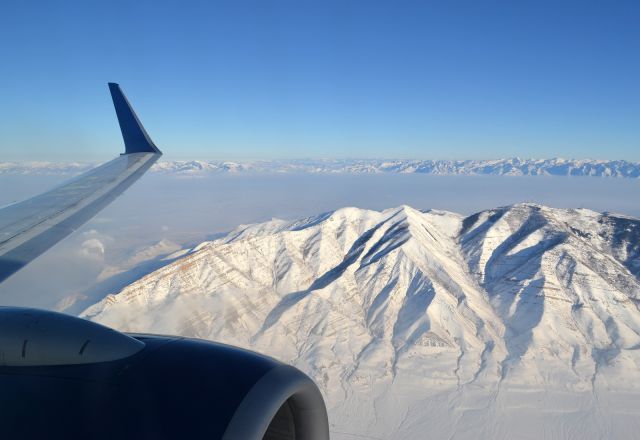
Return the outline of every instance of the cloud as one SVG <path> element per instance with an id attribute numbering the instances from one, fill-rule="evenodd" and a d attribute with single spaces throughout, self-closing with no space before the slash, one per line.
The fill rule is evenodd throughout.
<path id="1" fill-rule="evenodd" d="M 105 251 L 105 247 L 103 243 L 99 240 L 95 238 L 91 238 L 93 239 L 86 240 L 81 244 L 80 253 L 84 257 L 96 259 L 101 260 L 104 258 Z"/>

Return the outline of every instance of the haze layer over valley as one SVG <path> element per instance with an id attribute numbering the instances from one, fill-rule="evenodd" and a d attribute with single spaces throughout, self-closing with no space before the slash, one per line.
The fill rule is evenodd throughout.
<path id="1" fill-rule="evenodd" d="M 382 211 L 346 208 L 295 221 L 274 220 L 238 228 L 227 235 L 171 255 L 171 262 L 85 310 L 82 315 L 120 330 L 179 334 L 230 343 L 264 352 L 301 368 L 315 379 L 327 398 L 334 438 L 499 438 L 632 438 L 640 427 L 640 311 L 640 221 L 623 215 L 601 214 L 585 209 L 556 209 L 534 204 L 518 204 L 466 216 L 439 210 L 420 211 L 405 205 Z"/>
<path id="2" fill-rule="evenodd" d="M 155 173 L 146 176 L 125 194 L 78 231 L 0 285 L 0 296 L 3 304 L 62 309 L 70 313 L 78 313 L 107 294 L 115 292 L 149 272 L 167 263 L 166 257 L 175 251 L 227 233 L 239 225 L 264 222 L 274 218 L 293 220 L 349 206 L 378 210 L 405 204 L 421 209 L 434 208 L 468 215 L 480 211 L 521 202 L 532 202 L 559 208 L 585 207 L 600 212 L 607 211 L 640 217 L 640 206 L 636 201 L 640 188 L 640 180 L 619 178 L 532 176 L 436 176 L 420 174 L 335 174 L 284 173 L 278 174 L 224 173 L 200 175 L 196 178 L 175 173 Z M 66 175 L 0 175 L 0 186 L 11 189 L 0 194 L 0 205 L 28 198 L 67 179 Z M 85 299 L 73 308 L 66 308 L 70 296 Z"/>

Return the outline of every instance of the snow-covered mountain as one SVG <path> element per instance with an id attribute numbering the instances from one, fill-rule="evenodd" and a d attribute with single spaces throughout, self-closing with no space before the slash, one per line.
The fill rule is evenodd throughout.
<path id="1" fill-rule="evenodd" d="M 323 173 L 418 173 L 438 175 L 546 175 L 569 176 L 602 176 L 640 178 L 640 163 L 624 161 L 545 159 L 527 159 L 511 158 L 496 160 L 466 160 L 460 161 L 438 160 L 296 160 L 280 161 L 222 162 L 210 161 L 185 161 L 159 162 L 154 169 L 161 172 L 175 172 L 189 174 L 208 172 L 300 172 Z"/>
<path id="2" fill-rule="evenodd" d="M 463 160 L 459 161 L 441 160 L 381 160 L 373 159 L 351 160 L 346 159 L 336 160 L 297 160 L 232 162 L 228 161 L 161 161 L 155 164 L 152 170 L 161 173 L 174 173 L 186 175 L 196 175 L 214 172 L 272 172 L 276 173 L 295 172 L 324 173 L 418 173 L 438 175 L 545 175 L 568 176 L 602 176 L 636 178 L 640 177 L 640 163 L 622 160 L 612 161 L 599 160 L 549 159 L 528 159 L 510 158 L 495 160 Z M 0 174 L 75 174 L 90 168 L 92 164 L 80 163 L 31 162 L 0 162 Z"/>
<path id="3" fill-rule="evenodd" d="M 67 162 L 55 162 L 39 161 L 37 162 L 32 161 L 28 162 L 0 162 L 0 175 L 74 175 L 86 171 L 96 165 L 91 163 Z"/>
<path id="4" fill-rule="evenodd" d="M 372 438 L 632 438 L 640 429 L 640 220 L 585 210 L 560 210 L 527 203 L 486 211 L 467 217 L 444 211 L 421 211 L 405 206 L 381 212 L 349 208 L 294 222 L 277 220 L 238 228 L 224 238 L 203 243 L 184 256 L 87 309 L 82 315 L 122 330 L 180 334 L 226 342 L 261 351 L 297 366 L 314 378 L 326 396 L 334 439 Z"/>

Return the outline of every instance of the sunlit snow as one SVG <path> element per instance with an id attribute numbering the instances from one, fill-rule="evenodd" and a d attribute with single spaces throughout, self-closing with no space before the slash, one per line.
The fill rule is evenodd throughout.
<path id="1" fill-rule="evenodd" d="M 555 209 L 533 204 L 519 204 L 466 216 L 438 210 L 420 211 L 406 205 L 382 211 L 347 208 L 297 221 L 276 220 L 239 228 L 225 236 L 205 243 L 86 310 L 83 315 L 121 330 L 180 334 L 226 342 L 261 351 L 297 366 L 315 378 L 328 403 L 333 438 L 415 439 L 422 438 L 632 438 L 640 428 L 640 264 L 640 221 L 623 216 L 605 215 L 583 209 Z"/>

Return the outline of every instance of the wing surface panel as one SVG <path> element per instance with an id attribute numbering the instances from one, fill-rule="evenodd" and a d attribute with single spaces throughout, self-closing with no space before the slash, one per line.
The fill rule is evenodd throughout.
<path id="1" fill-rule="evenodd" d="M 153 153 L 135 153 L 121 156 L 45 193 L 22 202 L 13 204 L 0 209 L 0 282 L 64 238 L 92 217 L 125 190 L 152 166 L 161 155 Z"/>

